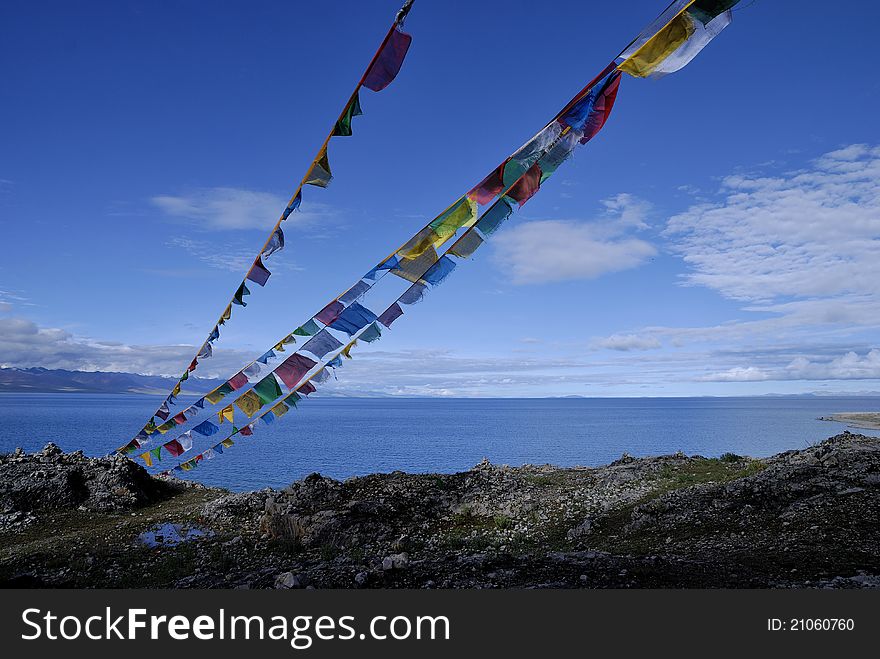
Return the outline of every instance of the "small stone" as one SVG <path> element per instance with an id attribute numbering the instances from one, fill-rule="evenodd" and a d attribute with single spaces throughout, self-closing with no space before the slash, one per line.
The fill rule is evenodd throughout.
<path id="1" fill-rule="evenodd" d="M 382 562 L 382 571 L 397 570 L 405 569 L 408 565 L 409 561 L 409 557 L 407 553 L 403 552 L 398 554 L 393 554 L 385 557 Z"/>
<path id="2" fill-rule="evenodd" d="M 368 578 L 368 573 L 364 571 L 360 571 L 355 575 L 354 580 L 358 586 L 363 586 L 367 582 Z"/>
<path id="3" fill-rule="evenodd" d="M 275 581 L 275 589 L 292 589 L 303 588 L 304 586 L 303 580 L 300 575 L 295 575 L 291 572 L 287 572 L 279 575 Z"/>

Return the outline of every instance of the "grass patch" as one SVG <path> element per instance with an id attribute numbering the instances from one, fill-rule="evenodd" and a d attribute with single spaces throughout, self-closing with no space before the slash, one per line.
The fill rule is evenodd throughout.
<path id="1" fill-rule="evenodd" d="M 668 492 L 695 485 L 707 483 L 722 483 L 753 475 L 765 469 L 766 465 L 760 460 L 745 460 L 733 454 L 726 454 L 720 458 L 710 458 L 692 459 L 679 466 L 665 465 L 656 476 L 659 485 L 649 497 L 653 498 Z"/>

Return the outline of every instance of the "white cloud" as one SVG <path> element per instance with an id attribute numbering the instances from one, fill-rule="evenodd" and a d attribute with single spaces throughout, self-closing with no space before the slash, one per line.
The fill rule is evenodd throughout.
<path id="1" fill-rule="evenodd" d="M 805 380 L 821 381 L 834 380 L 853 380 L 880 379 L 880 350 L 872 349 L 863 355 L 850 351 L 834 358 L 822 360 L 803 356 L 796 357 L 785 367 L 768 370 L 753 366 L 745 367 L 734 367 L 725 371 L 698 377 L 697 381 L 712 382 L 731 382 Z"/>
<path id="2" fill-rule="evenodd" d="M 160 195 L 152 197 L 151 202 L 168 215 L 184 219 L 201 227 L 225 230 L 248 229 L 263 229 L 268 232 L 277 220 L 288 203 L 288 199 L 272 193 L 228 187 L 198 188 L 182 195 Z M 302 224 L 333 214 L 325 204 L 310 202 L 308 208 L 291 214 L 287 221 Z"/>
<path id="3" fill-rule="evenodd" d="M 669 220 L 665 234 L 672 239 L 674 249 L 693 270 L 684 279 L 690 284 L 707 286 L 734 300 L 767 301 L 782 297 L 824 297 L 848 294 L 876 294 L 880 289 L 880 173 L 880 148 L 853 145 L 824 155 L 808 168 L 783 177 L 729 176 L 723 181 L 721 202 L 696 205 Z"/>
<path id="4" fill-rule="evenodd" d="M 769 375 L 760 369 L 755 367 L 735 367 L 722 372 L 698 377 L 697 380 L 704 382 L 746 382 L 763 381 L 772 379 Z"/>
<path id="5" fill-rule="evenodd" d="M 128 372 L 155 375 L 180 375 L 197 350 L 193 345 L 133 345 L 78 336 L 62 329 L 41 327 L 30 320 L 18 317 L 0 318 L 0 367 L 26 367 L 41 366 L 45 368 L 94 371 Z M 236 350 L 218 350 L 213 357 L 201 364 L 197 374 L 203 377 L 225 377 L 253 357 Z"/>
<path id="6" fill-rule="evenodd" d="M 593 342 L 595 347 L 625 352 L 655 349 L 663 346 L 656 337 L 631 334 L 615 334 Z"/>
<path id="7" fill-rule="evenodd" d="M 605 208 L 608 215 L 621 225 L 644 229 L 649 226 L 646 222 L 652 207 L 651 203 L 627 193 L 621 193 L 606 199 L 601 202 Z"/>
<path id="8" fill-rule="evenodd" d="M 590 223 L 567 220 L 551 220 L 524 222 L 502 232 L 494 240 L 496 247 L 494 261 L 507 272 L 513 284 L 525 284 L 596 278 L 604 274 L 636 267 L 655 254 L 657 250 L 646 241 L 626 235 L 629 230 L 646 228 L 645 219 L 650 208 L 648 203 L 626 193 L 602 201 L 605 211 L 600 221 Z"/>

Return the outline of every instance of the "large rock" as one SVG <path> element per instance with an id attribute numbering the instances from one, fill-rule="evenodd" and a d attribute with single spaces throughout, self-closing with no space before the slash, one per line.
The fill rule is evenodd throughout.
<path id="1" fill-rule="evenodd" d="M 88 458 L 79 451 L 69 454 L 63 453 L 59 447 L 50 442 L 40 453 L 28 454 L 18 451 L 13 454 L 0 456 L 0 512 L 83 509 L 104 512 L 128 509 L 158 501 L 177 488 L 172 484 L 152 478 L 143 468 L 121 455 L 99 458 Z"/>

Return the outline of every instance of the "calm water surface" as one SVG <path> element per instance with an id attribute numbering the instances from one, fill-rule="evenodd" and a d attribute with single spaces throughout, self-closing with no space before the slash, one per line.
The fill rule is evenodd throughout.
<path id="1" fill-rule="evenodd" d="M 754 398 L 537 399 L 311 399 L 271 426 L 259 425 L 253 438 L 235 438 L 236 445 L 214 460 L 206 462 L 187 476 L 209 484 L 240 490 L 283 486 L 314 471 L 340 479 L 379 471 L 448 472 L 467 469 L 485 457 L 496 463 L 520 464 L 597 465 L 616 459 L 625 451 L 637 456 L 677 452 L 715 456 L 727 451 L 759 457 L 803 447 L 841 431 L 844 425 L 815 419 L 836 412 L 877 411 L 880 407 L 879 397 Z M 32 452 L 51 440 L 67 451 L 82 449 L 87 455 L 103 455 L 130 438 L 157 405 L 160 397 L 127 395 L 53 394 L 0 394 L 0 452 L 20 446 Z M 217 436 L 196 444 L 193 454 L 220 440 Z M 177 463 L 166 457 L 160 466 L 172 466 Z M 878 436 L 880 431 L 861 431 Z"/>

